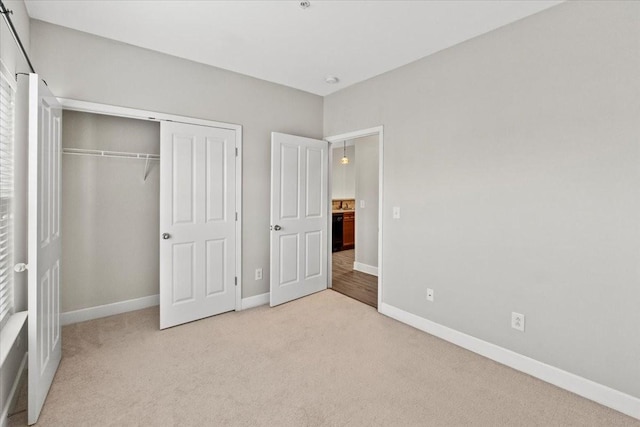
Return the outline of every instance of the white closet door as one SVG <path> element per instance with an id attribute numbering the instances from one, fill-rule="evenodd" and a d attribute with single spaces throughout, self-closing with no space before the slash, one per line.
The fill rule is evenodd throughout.
<path id="1" fill-rule="evenodd" d="M 320 291 L 327 288 L 327 254 L 328 172 L 328 142 L 273 132 L 272 136 L 271 169 L 271 222 L 270 305 L 274 306 Z"/>
<path id="2" fill-rule="evenodd" d="M 196 320 L 235 309 L 236 263 L 236 161 L 236 132 L 232 130 L 171 122 L 161 122 L 160 230 L 160 329 Z"/>
<path id="3" fill-rule="evenodd" d="M 60 225 L 61 175 L 60 171 L 61 159 L 61 109 L 59 103 L 39 77 L 35 74 L 30 74 L 28 81 L 28 101 L 29 105 L 28 130 L 29 155 L 28 244 L 28 334 L 29 338 L 28 361 L 28 425 L 36 423 L 61 359 L 60 289 L 61 232 Z"/>

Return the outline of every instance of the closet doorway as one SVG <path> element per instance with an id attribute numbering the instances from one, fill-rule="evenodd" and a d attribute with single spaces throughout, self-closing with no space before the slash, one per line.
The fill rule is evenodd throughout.
<path id="1" fill-rule="evenodd" d="M 62 99 L 67 129 L 63 137 L 63 215 L 66 237 L 63 243 L 62 320 L 64 324 L 121 313 L 160 304 L 161 329 L 227 311 L 240 309 L 241 283 L 241 126 L 133 109 Z M 194 304 L 198 306 L 183 317 L 175 308 Z M 160 130 L 171 127 L 170 133 Z"/>
<path id="2" fill-rule="evenodd" d="M 153 297 L 158 295 L 159 267 L 158 253 L 159 187 L 159 149 L 160 127 L 156 122 L 90 113 L 64 110 L 62 136 L 62 227 L 64 234 L 62 249 L 61 311 L 64 320 L 70 313 L 131 301 L 147 301 L 154 304 Z"/>
<path id="3" fill-rule="evenodd" d="M 381 255 L 381 192 L 381 176 L 382 128 L 375 128 L 368 130 L 327 138 L 331 145 L 330 165 L 331 223 L 330 265 L 331 279 L 331 288 L 336 291 L 376 308 L 378 307 L 381 295 L 380 261 Z"/>

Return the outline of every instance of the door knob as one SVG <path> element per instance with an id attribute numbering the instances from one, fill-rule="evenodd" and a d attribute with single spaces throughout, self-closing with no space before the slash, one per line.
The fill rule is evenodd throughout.
<path id="1" fill-rule="evenodd" d="M 274 228 L 275 231 L 278 231 L 282 229 L 282 227 L 278 225 L 275 225 Z"/>
<path id="2" fill-rule="evenodd" d="M 25 263 L 16 263 L 14 267 L 14 271 L 20 273 L 18 272 L 23 272 L 27 270 L 28 270 L 28 265 Z"/>
<path id="3" fill-rule="evenodd" d="M 162 239 L 166 240 L 170 238 L 172 236 L 168 233 L 163 233 L 162 235 Z"/>

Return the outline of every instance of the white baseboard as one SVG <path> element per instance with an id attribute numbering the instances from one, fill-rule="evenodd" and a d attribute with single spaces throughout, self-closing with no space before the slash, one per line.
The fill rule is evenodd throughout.
<path id="1" fill-rule="evenodd" d="M 250 297 L 243 298 L 241 304 L 241 310 L 243 310 L 263 305 L 269 304 L 270 300 L 270 293 L 269 292 Z"/>
<path id="2" fill-rule="evenodd" d="M 382 302 L 379 312 L 392 318 L 495 361 L 591 400 L 635 418 L 640 419 L 640 399 L 603 385 L 504 348 L 465 334 Z"/>
<path id="3" fill-rule="evenodd" d="M 358 262 L 354 262 L 353 267 L 353 269 L 364 273 L 376 276 L 378 276 L 378 267 L 376 267 L 362 263 Z"/>
<path id="4" fill-rule="evenodd" d="M 379 312 L 392 318 L 478 354 L 594 401 L 640 420 L 640 399 L 587 379 L 493 344 L 444 326 L 382 302 Z M 64 313 L 60 316 L 63 325 L 99 318 L 158 305 L 159 295 L 146 297 Z M 269 303 L 269 293 L 262 294 L 242 299 L 242 310 L 264 305 Z M 13 394 L 26 363 L 26 354 L 11 392 Z M 0 427 L 5 426 L 7 406 L 3 411 L 3 416 Z"/>
<path id="5" fill-rule="evenodd" d="M 91 320 L 114 315 L 159 305 L 159 294 L 150 296 L 134 299 L 93 307 L 62 313 L 61 314 L 61 325 L 66 325 Z"/>
<path id="6" fill-rule="evenodd" d="M 0 427 L 6 427 L 8 424 L 8 417 L 9 411 L 15 404 L 16 399 L 18 398 L 19 386 L 20 386 L 24 371 L 25 371 L 28 359 L 28 354 L 29 353 L 25 352 L 20 365 L 12 386 L 7 397 L 5 405 L 2 409 L 2 412 L 0 416 Z"/>

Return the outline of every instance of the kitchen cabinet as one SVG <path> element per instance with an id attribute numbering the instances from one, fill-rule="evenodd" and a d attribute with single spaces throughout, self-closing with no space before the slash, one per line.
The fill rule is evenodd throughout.
<path id="1" fill-rule="evenodd" d="M 355 212 L 344 212 L 343 217 L 343 243 L 342 247 L 344 250 L 349 249 L 353 249 L 355 245 Z"/>
<path id="2" fill-rule="evenodd" d="M 333 222 L 332 251 L 334 252 L 349 249 L 353 249 L 355 245 L 355 199 L 333 199 L 332 204 Z"/>

